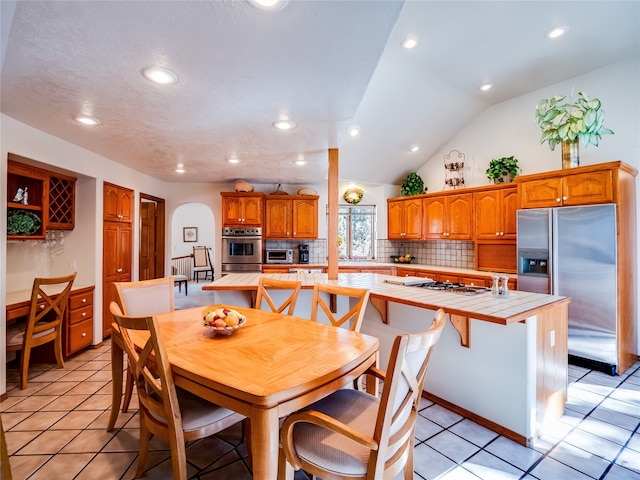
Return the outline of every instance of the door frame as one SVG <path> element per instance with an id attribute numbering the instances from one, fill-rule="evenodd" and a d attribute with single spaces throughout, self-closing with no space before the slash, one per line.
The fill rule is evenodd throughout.
<path id="1" fill-rule="evenodd" d="M 139 211 L 141 211 L 143 200 L 149 201 L 156 204 L 155 240 L 156 241 L 155 250 L 155 260 L 154 264 L 155 270 L 155 278 L 160 278 L 166 276 L 165 269 L 165 244 L 166 228 L 165 201 L 164 199 L 140 192 L 140 200 Z M 141 219 L 138 226 L 138 232 L 141 236 L 142 224 Z M 140 272 L 140 254 L 138 258 L 139 274 Z M 141 242 L 139 242 L 138 248 L 141 249 Z"/>

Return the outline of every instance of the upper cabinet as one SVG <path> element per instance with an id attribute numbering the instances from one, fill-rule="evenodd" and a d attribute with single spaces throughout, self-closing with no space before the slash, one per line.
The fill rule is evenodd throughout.
<path id="1" fill-rule="evenodd" d="M 506 240 L 511 241 L 515 241 L 516 237 L 516 211 L 518 207 L 518 194 L 516 185 L 512 183 L 505 187 L 501 186 L 487 190 L 481 191 L 474 193 L 474 198 L 476 217 L 476 240 L 501 241 Z"/>
<path id="2" fill-rule="evenodd" d="M 134 194 L 132 190 L 105 182 L 104 185 L 104 196 L 103 213 L 105 221 L 114 221 L 126 223 L 131 223 L 133 216 L 133 196 Z"/>
<path id="3" fill-rule="evenodd" d="M 420 239 L 422 234 L 421 228 L 422 220 L 422 205 L 423 201 L 421 197 L 418 198 L 388 199 L 388 239 Z"/>
<path id="4" fill-rule="evenodd" d="M 223 227 L 250 226 L 262 226 L 262 205 L 264 194 L 252 192 L 222 192 L 222 217 Z"/>
<path id="5" fill-rule="evenodd" d="M 10 153 L 8 157 L 7 170 L 7 239 L 44 239 L 48 229 L 69 230 L 74 229 L 75 209 L 75 178 L 46 170 L 23 163 L 20 161 L 29 160 Z"/>
<path id="6" fill-rule="evenodd" d="M 515 178 L 519 185 L 520 208 L 537 208 L 567 206 L 574 206 L 615 202 L 615 195 L 614 186 L 617 180 L 617 171 L 612 164 L 617 162 L 607 163 L 524 176 Z"/>
<path id="7" fill-rule="evenodd" d="M 424 198 L 423 208 L 422 237 L 428 239 L 469 240 L 473 238 L 473 193 L 461 193 Z"/>
<path id="8" fill-rule="evenodd" d="M 318 235 L 318 196 L 267 195 L 265 199 L 265 219 L 263 229 L 263 237 L 271 239 L 284 239 L 288 238 L 301 239 L 315 239 Z"/>

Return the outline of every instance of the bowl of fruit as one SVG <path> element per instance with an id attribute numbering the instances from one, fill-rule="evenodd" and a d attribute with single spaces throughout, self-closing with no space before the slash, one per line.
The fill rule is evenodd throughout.
<path id="1" fill-rule="evenodd" d="M 213 307 L 207 307 L 202 311 L 203 319 L 203 325 L 213 330 L 216 334 L 223 335 L 229 335 L 242 326 L 246 324 L 247 319 L 243 314 L 235 310 L 222 307 L 215 308 Z"/>
<path id="2" fill-rule="evenodd" d="M 416 257 L 413 257 L 409 254 L 407 254 L 403 256 L 391 256 L 393 263 L 411 263 L 411 261 Z"/>

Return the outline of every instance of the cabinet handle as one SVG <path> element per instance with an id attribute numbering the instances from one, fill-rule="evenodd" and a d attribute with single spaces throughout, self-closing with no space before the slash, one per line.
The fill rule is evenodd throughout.
<path id="1" fill-rule="evenodd" d="M 296 232 L 293 232 L 293 236 L 295 237 L 296 236 Z"/>
<path id="2" fill-rule="evenodd" d="M 122 271 L 122 268 L 118 268 L 117 271 L 119 273 L 123 272 Z"/>
<path id="3" fill-rule="evenodd" d="M 568 200 L 567 199 L 567 196 L 563 196 L 562 199 L 564 201 Z"/>
<path id="4" fill-rule="evenodd" d="M 494 235 L 499 236 L 500 234 L 500 232 L 496 232 L 496 234 Z"/>
<path id="5" fill-rule="evenodd" d="M 88 314 L 86 312 L 82 312 L 81 316 L 84 317 Z"/>
<path id="6" fill-rule="evenodd" d="M 87 333 L 86 332 L 82 332 L 81 335 L 81 337 L 86 337 L 87 335 Z"/>
<path id="7" fill-rule="evenodd" d="M 558 203 L 562 200 L 560 198 L 556 198 L 556 202 Z"/>
<path id="8" fill-rule="evenodd" d="M 500 236 L 504 236 L 504 232 L 500 232 Z"/>
<path id="9" fill-rule="evenodd" d="M 84 303 L 88 302 L 87 301 L 87 299 L 86 298 L 82 298 L 81 302 Z"/>

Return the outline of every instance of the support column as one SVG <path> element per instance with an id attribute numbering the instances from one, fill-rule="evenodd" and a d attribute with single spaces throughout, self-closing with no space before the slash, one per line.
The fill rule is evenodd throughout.
<path id="1" fill-rule="evenodd" d="M 327 238 L 328 260 L 328 280 L 337 280 L 338 276 L 338 168 L 339 164 L 338 157 L 338 149 L 330 148 L 328 151 L 328 161 L 329 165 L 328 174 L 328 215 Z"/>

